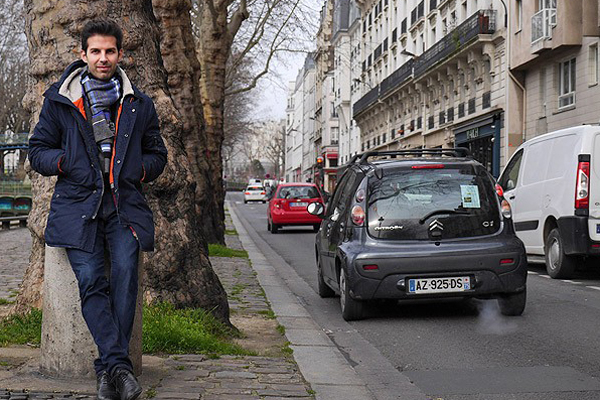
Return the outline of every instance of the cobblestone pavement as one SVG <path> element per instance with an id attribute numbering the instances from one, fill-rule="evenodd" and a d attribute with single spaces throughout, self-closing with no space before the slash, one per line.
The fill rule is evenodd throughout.
<path id="1" fill-rule="evenodd" d="M 254 356 L 224 356 L 214 360 L 203 355 L 174 355 L 168 357 L 164 366 L 169 369 L 169 375 L 154 387 L 144 387 L 145 394 L 139 398 L 167 399 L 232 400 L 304 400 L 314 398 L 310 387 L 302 377 L 295 362 L 291 357 L 279 356 L 274 357 Z M 225 289 L 228 294 L 232 315 L 243 315 L 260 314 L 264 319 L 271 309 L 248 259 L 237 258 L 211 257 L 211 262 Z M 0 231 L 0 298 L 11 299 L 18 289 L 28 262 L 31 238 L 27 228 Z M 69 392 L 67 387 L 64 392 L 42 392 L 12 391 L 0 389 L 0 400 L 83 399 L 92 399 L 96 396 L 92 394 Z M 227 248 L 242 249 L 241 243 L 237 235 L 226 235 Z M 226 223 L 227 229 L 233 229 L 231 218 L 227 215 Z"/>
<path id="2" fill-rule="evenodd" d="M 10 300 L 16 296 L 26 268 L 28 264 L 32 239 L 28 228 L 19 228 L 13 227 L 9 230 L 0 230 L 0 299 Z M 0 399 L 3 399 L 1 391 L 0 393 Z"/>
<path id="3" fill-rule="evenodd" d="M 302 377 L 294 360 L 286 357 L 232 356 L 224 356 L 218 359 L 209 359 L 202 355 L 170 356 L 167 364 L 173 371 L 171 376 L 163 380 L 156 389 L 156 400 L 168 399 L 235 400 L 282 400 L 305 400 L 313 398 L 310 387 Z M 246 258 L 235 258 L 211 257 L 211 263 L 228 294 L 230 307 L 232 314 L 265 314 L 271 310 L 254 271 Z M 242 249 L 241 243 L 237 235 L 226 235 L 227 248 Z M 226 229 L 234 229 L 230 217 L 226 216 Z"/>

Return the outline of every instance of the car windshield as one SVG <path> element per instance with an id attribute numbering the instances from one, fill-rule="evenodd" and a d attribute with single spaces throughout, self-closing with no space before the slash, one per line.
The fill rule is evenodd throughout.
<path id="1" fill-rule="evenodd" d="M 264 189 L 263 187 L 255 186 L 251 186 L 246 189 L 249 191 L 263 191 Z"/>
<path id="2" fill-rule="evenodd" d="M 281 187 L 278 193 L 278 199 L 309 199 L 316 198 L 320 197 L 317 188 L 313 186 L 288 186 L 284 187 Z"/>
<path id="3" fill-rule="evenodd" d="M 499 229 L 500 215 L 493 183 L 484 170 L 466 166 L 448 166 L 432 169 L 402 169 L 386 172 L 381 180 L 374 177 L 370 178 L 368 189 L 368 233 L 376 238 L 402 240 L 436 240 L 486 235 L 494 233 Z"/>

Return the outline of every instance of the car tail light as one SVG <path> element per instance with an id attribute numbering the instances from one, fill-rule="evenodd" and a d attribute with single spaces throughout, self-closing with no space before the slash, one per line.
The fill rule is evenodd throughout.
<path id="1" fill-rule="evenodd" d="M 501 265 L 512 264 L 514 263 L 514 259 L 510 258 L 506 258 L 508 259 L 501 259 L 500 262 Z"/>
<path id="2" fill-rule="evenodd" d="M 501 212 L 504 218 L 512 218 L 512 213 L 510 205 L 504 198 L 501 202 Z"/>
<path id="3" fill-rule="evenodd" d="M 260 193 L 262 194 L 260 195 L 266 195 L 266 192 L 264 191 Z"/>
<path id="4" fill-rule="evenodd" d="M 247 195 L 250 195 L 250 192 L 246 192 L 243 194 Z"/>
<path id="5" fill-rule="evenodd" d="M 589 161 L 585 162 L 581 161 L 578 163 L 577 174 L 576 190 L 575 199 L 575 209 L 587 209 L 589 206 L 589 175 L 590 165 Z"/>
<path id="6" fill-rule="evenodd" d="M 280 207 L 281 209 L 281 201 L 280 199 L 276 199 L 274 205 L 274 207 L 279 209 Z"/>
<path id="7" fill-rule="evenodd" d="M 365 218 L 365 214 L 364 210 L 361 206 L 357 205 L 356 205 L 352 208 L 351 215 L 352 221 L 354 224 L 358 226 L 362 226 L 364 223 Z"/>
<path id="8" fill-rule="evenodd" d="M 497 182 L 495 185 L 495 189 L 498 196 L 502 198 L 503 196 L 503 189 Z"/>
<path id="9" fill-rule="evenodd" d="M 361 268 L 366 271 L 371 271 L 378 270 L 378 265 L 365 265 Z"/>
<path id="10" fill-rule="evenodd" d="M 359 189 L 356 193 L 355 199 L 357 200 L 355 201 L 360 203 L 364 201 L 365 197 L 365 190 L 363 189 Z"/>
<path id="11" fill-rule="evenodd" d="M 415 165 L 410 168 L 414 169 L 443 169 L 445 165 L 441 164 L 426 164 L 424 165 Z"/>

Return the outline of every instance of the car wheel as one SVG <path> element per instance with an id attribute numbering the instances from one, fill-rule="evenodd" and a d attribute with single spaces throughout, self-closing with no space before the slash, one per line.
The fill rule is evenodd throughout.
<path id="1" fill-rule="evenodd" d="M 506 316 L 520 316 L 523 312 L 525 308 L 526 304 L 526 290 L 514 294 L 504 295 L 498 298 L 498 303 L 501 313 Z"/>
<path id="2" fill-rule="evenodd" d="M 264 204 L 266 204 L 266 201 L 264 200 L 261 202 Z"/>
<path id="3" fill-rule="evenodd" d="M 319 261 L 317 265 L 318 283 L 318 293 L 321 298 L 328 298 L 333 297 L 335 296 L 335 292 L 325 283 L 323 276 L 323 274 L 320 262 Z"/>
<path id="4" fill-rule="evenodd" d="M 346 321 L 350 321 L 362 319 L 364 316 L 364 304 L 360 301 L 353 299 L 350 297 L 347 285 L 347 277 L 344 268 L 341 268 L 340 271 L 339 283 L 340 289 L 340 301 L 342 316 Z"/>
<path id="5" fill-rule="evenodd" d="M 548 273 L 551 277 L 556 279 L 565 278 L 569 278 L 574 272 L 576 265 L 576 257 L 567 255 L 564 252 L 564 245 L 558 229 L 554 227 L 547 237 L 545 243 L 545 254 L 546 268 Z"/>
<path id="6" fill-rule="evenodd" d="M 249 202 L 246 200 L 244 200 L 244 204 L 247 204 Z"/>
<path id="7" fill-rule="evenodd" d="M 272 222 L 270 224 L 270 229 L 269 229 L 272 234 L 276 234 L 278 232 L 279 226 L 276 224 Z"/>
<path id="8" fill-rule="evenodd" d="M 318 232 L 320 228 L 320 224 L 314 224 L 313 226 L 313 230 L 314 232 Z"/>

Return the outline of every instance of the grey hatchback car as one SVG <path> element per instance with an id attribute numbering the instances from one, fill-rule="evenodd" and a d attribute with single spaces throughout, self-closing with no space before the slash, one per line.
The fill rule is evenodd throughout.
<path id="1" fill-rule="evenodd" d="M 326 208 L 319 204 L 310 204 L 309 212 L 324 219 L 315 239 L 319 296 L 324 297 L 340 296 L 342 316 L 348 321 L 365 318 L 365 303 L 377 299 L 405 299 L 463 297 L 497 298 L 501 314 L 512 316 L 522 315 L 526 302 L 527 261 L 524 245 L 515 235 L 509 204 L 502 197 L 501 189 L 482 165 L 470 157 L 467 148 L 429 149 L 369 152 L 356 156 L 341 169 L 339 182 Z"/>

